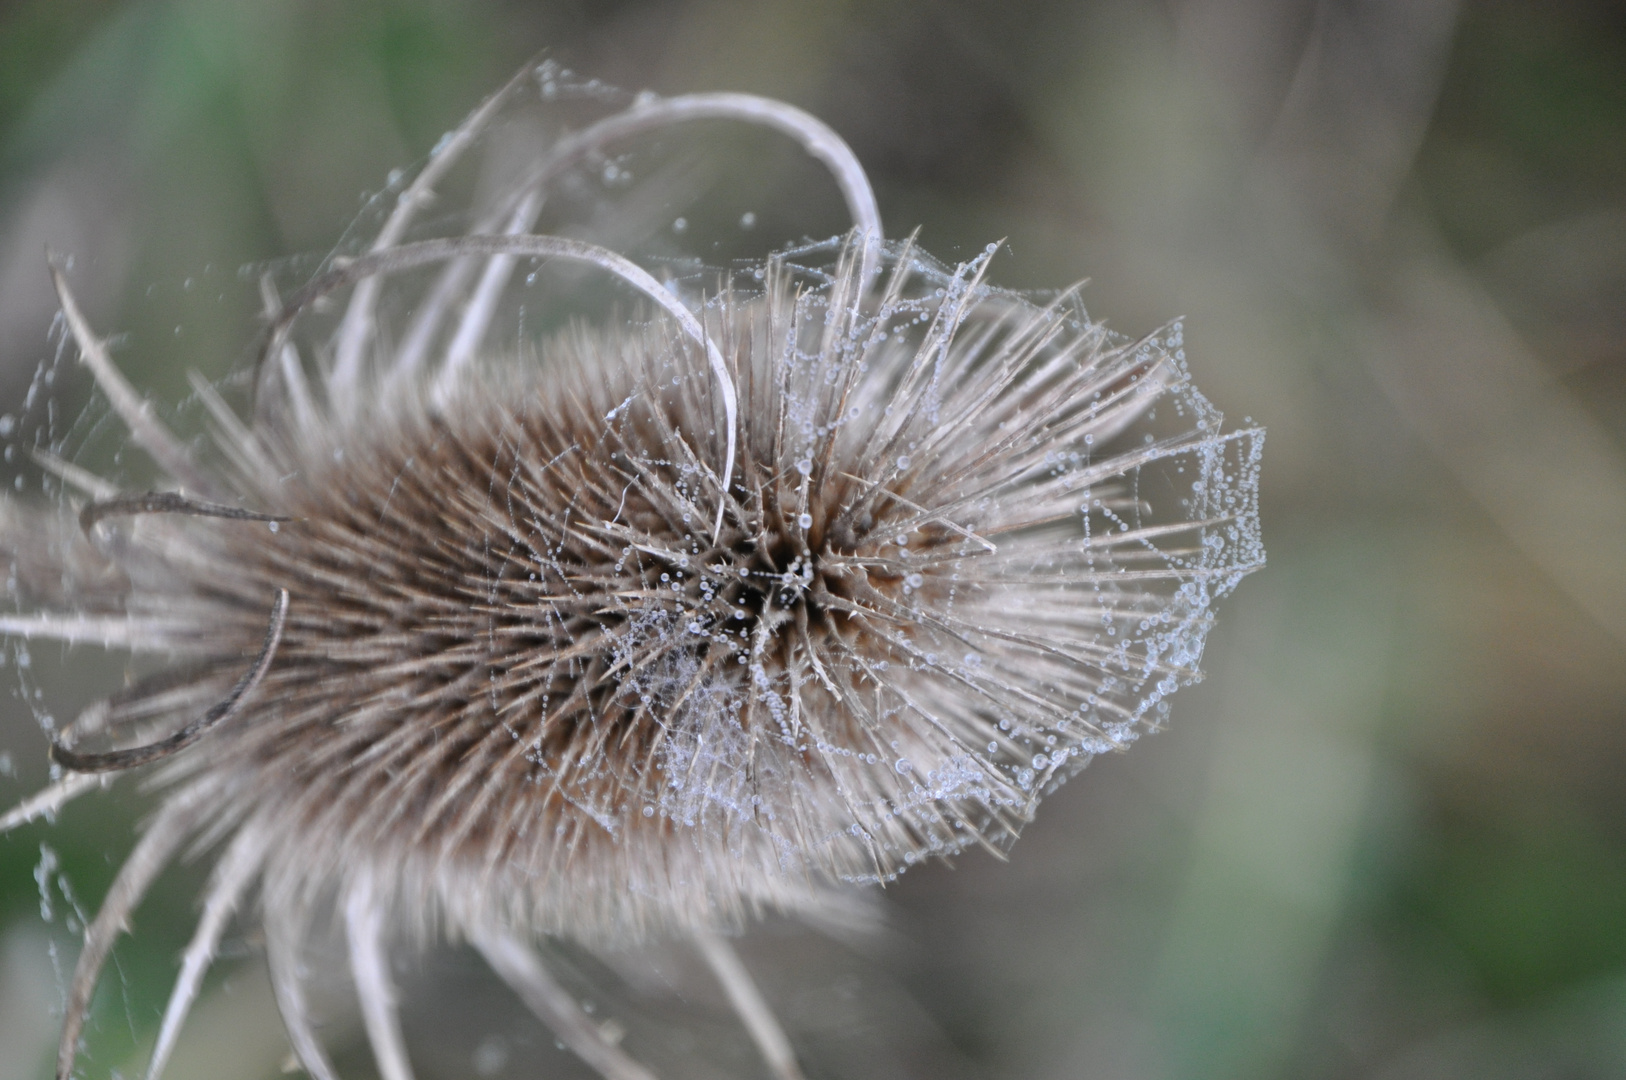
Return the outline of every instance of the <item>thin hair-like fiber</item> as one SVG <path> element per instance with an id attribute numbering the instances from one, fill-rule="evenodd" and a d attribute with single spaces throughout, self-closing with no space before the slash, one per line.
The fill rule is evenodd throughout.
<path id="1" fill-rule="evenodd" d="M 41 461 L 90 500 L 0 504 L 0 553 L 12 567 L 16 609 L 0 616 L 0 633 L 166 654 L 177 665 L 94 707 L 51 737 L 65 777 L 0 820 L 0 831 L 52 812 L 108 774 L 152 767 L 162 803 L 89 928 L 69 996 L 57 1069 L 68 1080 L 99 972 L 117 933 L 152 881 L 186 845 L 222 850 L 159 1033 L 148 1080 L 161 1074 L 230 921 L 258 901 L 275 995 L 297 1057 L 317 1080 L 335 1080 L 306 995 L 300 954 L 315 925 L 339 926 L 378 1071 L 390 1080 L 413 1075 L 389 963 L 395 949 L 465 939 L 577 1056 L 610 1080 L 660 1076 L 585 1014 L 546 965 L 548 936 L 593 951 L 673 937 L 690 942 L 773 1077 L 801 1078 L 796 1029 L 779 1019 L 727 938 L 770 911 L 828 923 L 848 892 L 975 846 L 1002 854 L 1049 790 L 1166 719 L 1171 693 L 1195 680 L 1215 601 L 1263 562 L 1257 515 L 1261 430 L 1232 431 L 1190 382 L 1179 325 L 1130 341 L 1089 320 L 1071 290 L 1041 306 L 985 282 L 994 247 L 956 268 L 938 265 L 909 242 L 886 242 L 864 172 L 833 130 L 792 106 L 737 94 L 646 100 L 541 146 L 520 180 L 458 236 L 413 237 L 415 209 L 525 87 L 559 78 L 545 65 L 522 72 L 442 144 L 363 255 L 333 261 L 285 304 L 267 278 L 261 286 L 269 327 L 252 374 L 251 420 L 199 380 L 214 450 L 179 441 L 119 372 L 51 262 L 69 331 L 115 413 L 175 489 L 129 492 L 64 460 Z M 556 183 L 609 146 L 691 119 L 731 119 L 787 134 L 831 171 L 855 220 L 850 235 L 782 251 L 727 276 L 639 262 L 590 242 L 531 233 Z M 526 260 L 568 260 L 633 293 L 649 314 L 574 326 L 504 355 L 484 346 L 514 266 Z M 301 346 L 295 325 L 323 299 L 349 295 L 330 342 Z M 410 332 L 379 332 L 392 287 L 418 299 Z"/>

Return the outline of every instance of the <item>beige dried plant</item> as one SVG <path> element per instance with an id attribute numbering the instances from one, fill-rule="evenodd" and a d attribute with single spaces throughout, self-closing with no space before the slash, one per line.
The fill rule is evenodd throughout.
<path id="1" fill-rule="evenodd" d="M 462 235 L 407 240 L 430 191 L 515 96 L 557 89 L 557 68 L 524 70 L 442 143 L 363 254 L 332 264 L 284 306 L 273 294 L 247 420 L 200 379 L 214 434 L 203 450 L 180 442 L 120 374 L 53 265 L 68 330 L 131 439 L 169 478 L 164 490 L 130 493 L 58 458 L 40 459 L 79 494 L 50 506 L 9 500 L 3 520 L 18 610 L 0 617 L 0 632 L 179 658 L 53 733 L 61 779 L 0 821 L 3 829 L 52 811 L 110 774 L 152 769 L 163 799 L 87 930 L 63 1024 L 58 1075 L 70 1076 L 91 996 L 114 939 L 153 879 L 189 844 L 218 850 L 200 921 L 162 1023 L 149 1076 L 161 1073 L 230 919 L 257 894 L 276 996 L 300 1062 L 318 1080 L 335 1076 L 308 1009 L 297 957 L 312 924 L 336 917 L 381 1076 L 411 1076 L 387 960 L 395 948 L 466 939 L 574 1051 L 613 1080 L 655 1075 L 600 1032 L 550 973 L 534 945 L 547 935 L 609 949 L 657 937 L 693 940 L 777 1077 L 800 1076 L 793 1046 L 727 940 L 764 912 L 816 915 L 856 886 L 889 881 L 915 861 L 1010 844 L 1045 792 L 1165 718 L 1170 693 L 1194 680 L 1214 601 L 1263 560 L 1256 512 L 1260 431 L 1221 433 L 1221 417 L 1189 383 L 1178 326 L 1132 342 L 1091 323 L 1070 291 L 1041 306 L 983 281 L 994 248 L 952 269 L 884 236 L 864 172 L 834 132 L 794 107 L 737 94 L 652 99 L 537 146 L 528 167 Z M 785 131 L 833 171 L 856 222 L 849 237 L 779 253 L 731 277 L 691 273 L 666 280 L 603 246 L 531 232 L 555 182 L 616 143 L 694 118 L 733 119 Z M 517 269 L 544 261 L 582 265 L 638 297 L 647 315 L 568 330 L 517 354 L 487 347 L 501 299 Z M 307 367 L 295 324 L 323 301 L 348 296 L 342 319 Z M 381 303 L 398 281 L 414 289 L 403 325 L 384 324 Z"/>

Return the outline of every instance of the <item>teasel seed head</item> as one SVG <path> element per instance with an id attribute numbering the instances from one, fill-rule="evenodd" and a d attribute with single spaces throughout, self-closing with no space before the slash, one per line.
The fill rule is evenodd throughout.
<path id="1" fill-rule="evenodd" d="M 85 777 L 158 760 L 165 799 L 90 929 L 71 997 L 59 1070 L 66 1077 L 97 972 L 121 920 L 177 849 L 198 840 L 224 848 L 153 1061 L 160 1069 L 227 920 L 257 881 L 279 1001 L 305 1068 L 324 1080 L 333 1070 L 312 1031 L 293 957 L 310 925 L 332 911 L 343 921 L 369 1036 L 389 1080 L 409 1075 L 384 960 L 388 940 L 469 939 L 579 1053 L 611 1078 L 649 1075 L 562 1005 L 527 943 L 547 934 L 613 948 L 664 935 L 695 938 L 780 1077 L 795 1075 L 794 1057 L 721 937 L 766 912 L 817 913 L 851 885 L 887 881 L 921 859 L 1010 845 L 1044 793 L 1164 718 L 1170 693 L 1195 679 L 1214 601 L 1263 560 L 1256 515 L 1260 431 L 1222 434 L 1220 416 L 1189 383 L 1179 327 L 1131 342 L 1088 320 L 1070 292 L 1042 306 L 983 282 L 993 251 L 946 270 L 906 243 L 883 244 L 862 173 L 832 132 L 786 105 L 724 94 L 638 106 L 545 152 L 532 184 L 476 235 L 406 244 L 393 217 L 371 252 L 334 268 L 274 314 L 249 421 L 200 380 L 219 453 L 203 461 L 159 426 L 84 321 L 58 272 L 67 323 L 113 405 L 176 488 L 132 496 L 56 462 L 90 499 L 65 513 L 37 601 L 62 608 L 0 617 L 7 633 L 112 643 L 179 656 L 178 664 L 94 708 L 56 739 L 65 780 L 9 816 L 7 826 L 89 787 Z M 612 251 L 527 233 L 551 170 L 586 146 L 694 115 L 734 116 L 787 130 L 836 171 L 860 225 L 851 237 L 772 256 L 747 275 L 665 286 Z M 433 263 L 481 309 L 472 267 L 500 285 L 515 258 L 545 256 L 590 264 L 653 302 L 645 317 L 567 331 L 522 354 L 467 361 L 460 329 L 433 371 L 410 353 L 411 333 L 379 334 L 374 306 L 390 275 Z M 288 331 L 319 297 L 345 288 L 353 294 L 328 366 L 311 386 Z M 8 547 L 27 584 L 40 554 L 19 540 Z M 457 137 L 478 131 L 490 104 Z"/>

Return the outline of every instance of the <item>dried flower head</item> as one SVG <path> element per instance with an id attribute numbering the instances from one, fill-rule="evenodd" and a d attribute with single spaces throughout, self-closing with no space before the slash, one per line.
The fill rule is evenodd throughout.
<path id="1" fill-rule="evenodd" d="M 181 657 L 53 734 L 63 779 L 4 820 L 27 821 L 113 773 L 157 763 L 164 799 L 87 932 L 64 1023 L 58 1075 L 68 1077 L 93 987 L 115 935 L 155 875 L 189 842 L 220 847 L 214 876 L 157 1044 L 152 1071 L 160 1071 L 230 916 L 257 886 L 274 984 L 296 1052 L 312 1076 L 334 1075 L 313 1031 L 294 958 L 321 913 L 337 911 L 381 1074 L 409 1076 L 385 959 L 388 939 L 467 938 L 581 1056 L 611 1078 L 650 1075 L 582 1017 L 530 948 L 542 934 L 608 946 L 665 934 L 696 939 L 778 1076 L 798 1074 L 789 1045 L 721 936 L 765 911 L 815 912 L 848 883 L 885 882 L 919 859 L 1010 843 L 1044 792 L 1164 718 L 1171 692 L 1194 679 L 1214 600 L 1262 562 L 1255 507 L 1260 431 L 1221 434 L 1219 416 L 1189 383 L 1178 328 L 1130 342 L 1089 321 L 1069 292 L 1042 306 L 983 283 L 993 250 L 947 270 L 904 243 L 884 244 L 868 187 L 849 150 L 819 121 L 781 104 L 733 94 L 648 101 L 539 148 L 528 174 L 469 234 L 403 243 L 417 206 L 503 103 L 544 66 L 483 105 L 428 163 L 363 256 L 338 261 L 272 317 L 247 421 L 201 380 L 217 453 L 199 454 L 171 436 L 119 374 L 54 267 L 67 325 L 115 410 L 174 486 L 132 495 L 55 458 L 44 460 L 87 499 L 53 508 L 7 503 L 5 539 L 23 611 L 0 618 L 3 631 Z M 699 115 L 764 123 L 790 134 L 835 172 L 858 223 L 851 237 L 781 253 L 730 279 L 657 280 L 633 262 L 593 244 L 530 233 L 551 183 L 614 141 Z M 526 355 L 476 358 L 517 260 L 580 263 L 644 297 L 651 315 L 557 334 Z M 307 372 L 290 330 L 319 299 L 349 293 L 326 362 Z M 404 331 L 379 323 L 381 290 L 415 268 L 438 266 Z"/>

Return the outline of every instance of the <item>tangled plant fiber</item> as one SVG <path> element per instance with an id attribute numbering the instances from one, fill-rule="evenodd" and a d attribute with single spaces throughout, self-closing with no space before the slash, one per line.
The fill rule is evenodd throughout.
<path id="1" fill-rule="evenodd" d="M 983 282 L 993 250 L 950 270 L 883 236 L 863 172 L 830 129 L 790 106 L 735 94 L 649 100 L 542 146 L 530 171 L 466 235 L 405 242 L 418 206 L 506 100 L 558 84 L 548 65 L 523 72 L 442 144 L 363 255 L 337 260 L 284 307 L 268 293 L 270 324 L 246 421 L 205 381 L 195 385 L 215 424 L 210 449 L 183 445 L 121 376 L 53 265 L 67 326 L 112 407 L 173 486 L 132 494 L 47 454 L 39 459 L 84 496 L 55 507 L 7 503 L 1 535 L 19 610 L 0 619 L 4 633 L 162 654 L 172 665 L 97 705 L 52 737 L 62 779 L 0 821 L 4 828 L 52 811 L 108 774 L 153 766 L 162 801 L 89 927 L 68 1000 L 57 1074 L 69 1077 L 96 980 L 115 937 L 155 876 L 188 844 L 219 849 L 199 924 L 165 1015 L 149 1076 L 161 1072 L 230 918 L 257 889 L 276 995 L 299 1060 L 319 1080 L 335 1076 L 308 1010 L 297 957 L 312 925 L 332 912 L 344 927 L 355 986 L 381 1075 L 410 1077 L 387 960 L 393 943 L 465 938 L 582 1059 L 616 1080 L 652 1076 L 582 1013 L 533 947 L 548 934 L 597 948 L 671 936 L 693 940 L 777 1077 L 800 1075 L 793 1047 L 725 938 L 764 912 L 815 914 L 850 884 L 886 882 L 920 859 L 1010 844 L 1044 792 L 1165 718 L 1170 693 L 1194 680 L 1214 601 L 1261 563 L 1256 500 L 1261 431 L 1222 433 L 1220 416 L 1189 383 L 1178 327 L 1130 342 L 1089 321 L 1070 292 L 1041 307 Z M 605 247 L 530 232 L 553 183 L 612 143 L 698 116 L 762 123 L 788 133 L 833 170 L 857 222 L 852 236 L 779 253 L 736 277 L 663 281 Z M 582 264 L 644 297 L 650 316 L 552 336 L 531 361 L 474 361 L 519 261 Z M 293 324 L 329 295 L 349 304 L 312 371 L 298 352 Z M 406 329 L 380 325 L 384 289 L 431 268 Z"/>

